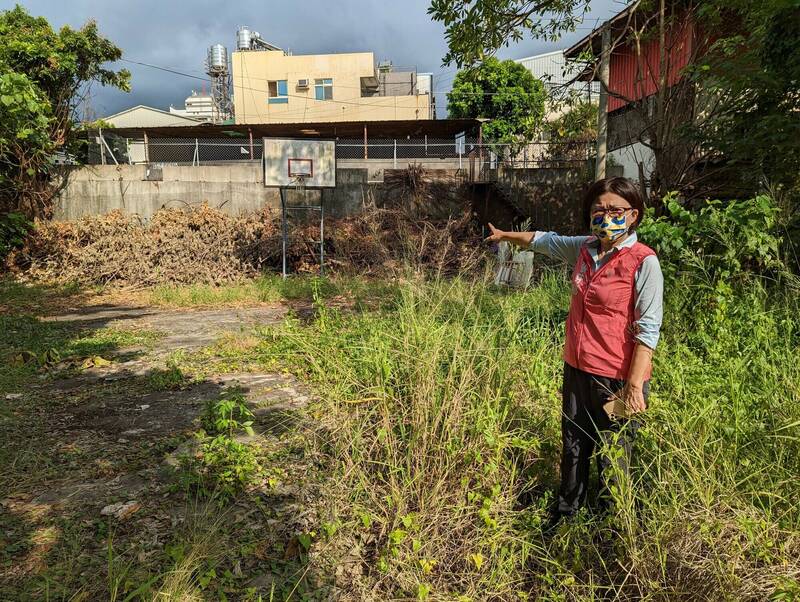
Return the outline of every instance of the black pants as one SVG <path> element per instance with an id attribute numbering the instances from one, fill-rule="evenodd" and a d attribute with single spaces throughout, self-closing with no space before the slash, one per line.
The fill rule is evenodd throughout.
<path id="1" fill-rule="evenodd" d="M 609 401 L 610 396 L 624 388 L 624 381 L 595 375 L 577 369 L 565 363 L 562 399 L 562 442 L 561 479 L 557 511 L 561 515 L 572 515 L 586 502 L 591 459 L 596 447 L 603 445 L 622 447 L 622 453 L 618 455 L 617 465 L 624 474 L 628 473 L 632 445 L 639 422 L 633 418 L 611 421 L 601 406 Z M 597 462 L 600 487 L 598 494 L 598 506 L 602 511 L 608 507 L 610 478 L 608 474 L 612 461 L 607 454 L 598 453 Z M 648 397 L 649 381 L 644 384 L 644 399 Z"/>

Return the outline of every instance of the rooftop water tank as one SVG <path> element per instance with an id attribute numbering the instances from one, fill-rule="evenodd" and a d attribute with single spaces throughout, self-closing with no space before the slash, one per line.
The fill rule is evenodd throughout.
<path id="1" fill-rule="evenodd" d="M 237 32 L 237 50 L 249 50 L 251 47 L 251 43 L 252 33 L 248 26 L 241 26 Z"/>
<path id="2" fill-rule="evenodd" d="M 225 46 L 221 44 L 215 44 L 209 47 L 207 60 L 209 69 L 217 71 L 221 71 L 226 70 L 228 65 L 227 56 L 227 50 Z"/>

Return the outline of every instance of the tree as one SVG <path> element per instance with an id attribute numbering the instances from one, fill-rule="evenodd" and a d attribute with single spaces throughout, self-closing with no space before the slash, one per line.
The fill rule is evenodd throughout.
<path id="1" fill-rule="evenodd" d="M 717 194 L 738 179 L 740 191 L 760 179 L 785 190 L 800 189 L 800 59 L 795 44 L 800 35 L 800 8 L 795 0 L 765 0 L 756 3 L 749 0 L 641 0 L 632 4 L 625 20 L 615 22 L 611 50 L 622 47 L 634 58 L 636 99 L 617 96 L 627 104 L 625 124 L 627 138 L 650 150 L 655 158 L 649 185 L 654 198 L 676 189 L 686 198 Z M 515 0 L 432 0 L 428 13 L 445 24 L 449 48 L 444 63 L 471 64 L 524 35 L 550 39 L 574 27 L 587 10 L 589 3 L 569 0 L 532 3 Z M 687 55 L 680 32 L 688 30 L 692 38 Z M 597 57 L 587 55 L 590 66 L 598 67 Z M 536 21 L 536 15 L 548 17 L 549 21 Z"/>
<path id="2" fill-rule="evenodd" d="M 455 78 L 452 91 L 448 95 L 448 114 L 454 118 L 482 118 L 490 120 L 483 125 L 483 135 L 488 143 L 520 145 L 532 139 L 540 127 L 544 116 L 546 95 L 543 83 L 537 79 L 522 65 L 510 60 L 500 61 L 492 56 L 479 65 L 460 71 Z"/>
<path id="3" fill-rule="evenodd" d="M 699 13 L 706 28 L 717 31 L 725 31 L 724 23 L 733 21 L 738 24 L 736 29 L 716 38 L 702 58 L 695 64 L 691 75 L 706 95 L 715 99 L 719 110 L 693 131 L 707 148 L 720 151 L 732 171 L 762 179 L 772 191 L 786 191 L 800 201 L 800 54 L 797 50 L 797 41 L 800 37 L 800 7 L 794 0 L 767 0 L 757 3 L 735 0 L 724 2 L 724 10 L 709 1 Z"/>
<path id="4" fill-rule="evenodd" d="M 127 70 L 114 71 L 103 66 L 121 58 L 121 50 L 98 32 L 96 23 L 91 21 L 78 30 L 66 26 L 56 33 L 44 18 L 32 17 L 20 5 L 0 13 L 0 211 L 19 211 L 30 217 L 49 217 L 55 188 L 54 151 L 68 149 L 75 120 L 75 111 L 88 87 L 95 83 L 128 91 L 130 75 Z"/>
<path id="5" fill-rule="evenodd" d="M 588 158 L 587 149 L 594 144 L 597 138 L 598 114 L 598 104 L 583 101 L 577 103 L 556 119 L 547 123 L 544 128 L 549 144 L 549 155 L 553 158 L 561 158 L 575 160 L 584 160 Z"/>
<path id="6" fill-rule="evenodd" d="M 434 20 L 444 22 L 449 49 L 443 64 L 455 63 L 459 67 L 469 67 L 481 62 L 512 41 L 520 41 L 525 33 L 535 38 L 558 40 L 561 34 L 574 29 L 588 9 L 590 0 L 540 0 L 532 2 L 525 0 L 432 0 L 428 12 Z"/>

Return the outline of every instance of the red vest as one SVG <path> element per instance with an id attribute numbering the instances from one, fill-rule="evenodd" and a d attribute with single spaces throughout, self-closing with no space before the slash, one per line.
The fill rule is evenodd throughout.
<path id="1" fill-rule="evenodd" d="M 572 274 L 572 299 L 566 326 L 566 340 L 563 359 L 571 366 L 592 374 L 623 380 L 627 378 L 635 344 L 633 328 L 635 297 L 635 275 L 643 260 L 656 253 L 644 244 L 637 242 L 630 247 L 624 247 L 615 252 L 613 256 L 594 273 L 594 262 L 584 244 Z M 650 379 L 649 369 L 645 378 Z"/>

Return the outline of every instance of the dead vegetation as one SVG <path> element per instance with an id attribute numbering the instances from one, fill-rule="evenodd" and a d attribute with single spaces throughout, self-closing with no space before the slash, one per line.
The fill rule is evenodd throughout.
<path id="1" fill-rule="evenodd" d="M 119 284 L 129 286 L 199 283 L 219 284 L 240 280 L 260 272 L 281 269 L 280 215 L 267 209 L 259 213 L 231 216 L 205 205 L 193 208 L 160 210 L 146 224 L 137 216 L 116 211 L 103 216 L 87 216 L 75 222 L 42 221 L 38 223 L 23 247 L 8 257 L 7 269 L 36 281 L 87 284 Z M 482 247 L 469 211 L 457 218 L 427 221 L 400 210 L 374 208 L 356 216 L 327 220 L 325 230 L 326 263 L 336 272 L 387 273 L 406 263 L 448 273 L 472 269 L 481 261 Z M 289 231 L 288 259 L 290 270 L 298 272 L 312 272 L 318 270 L 319 228 L 318 223 L 299 223 Z"/>

